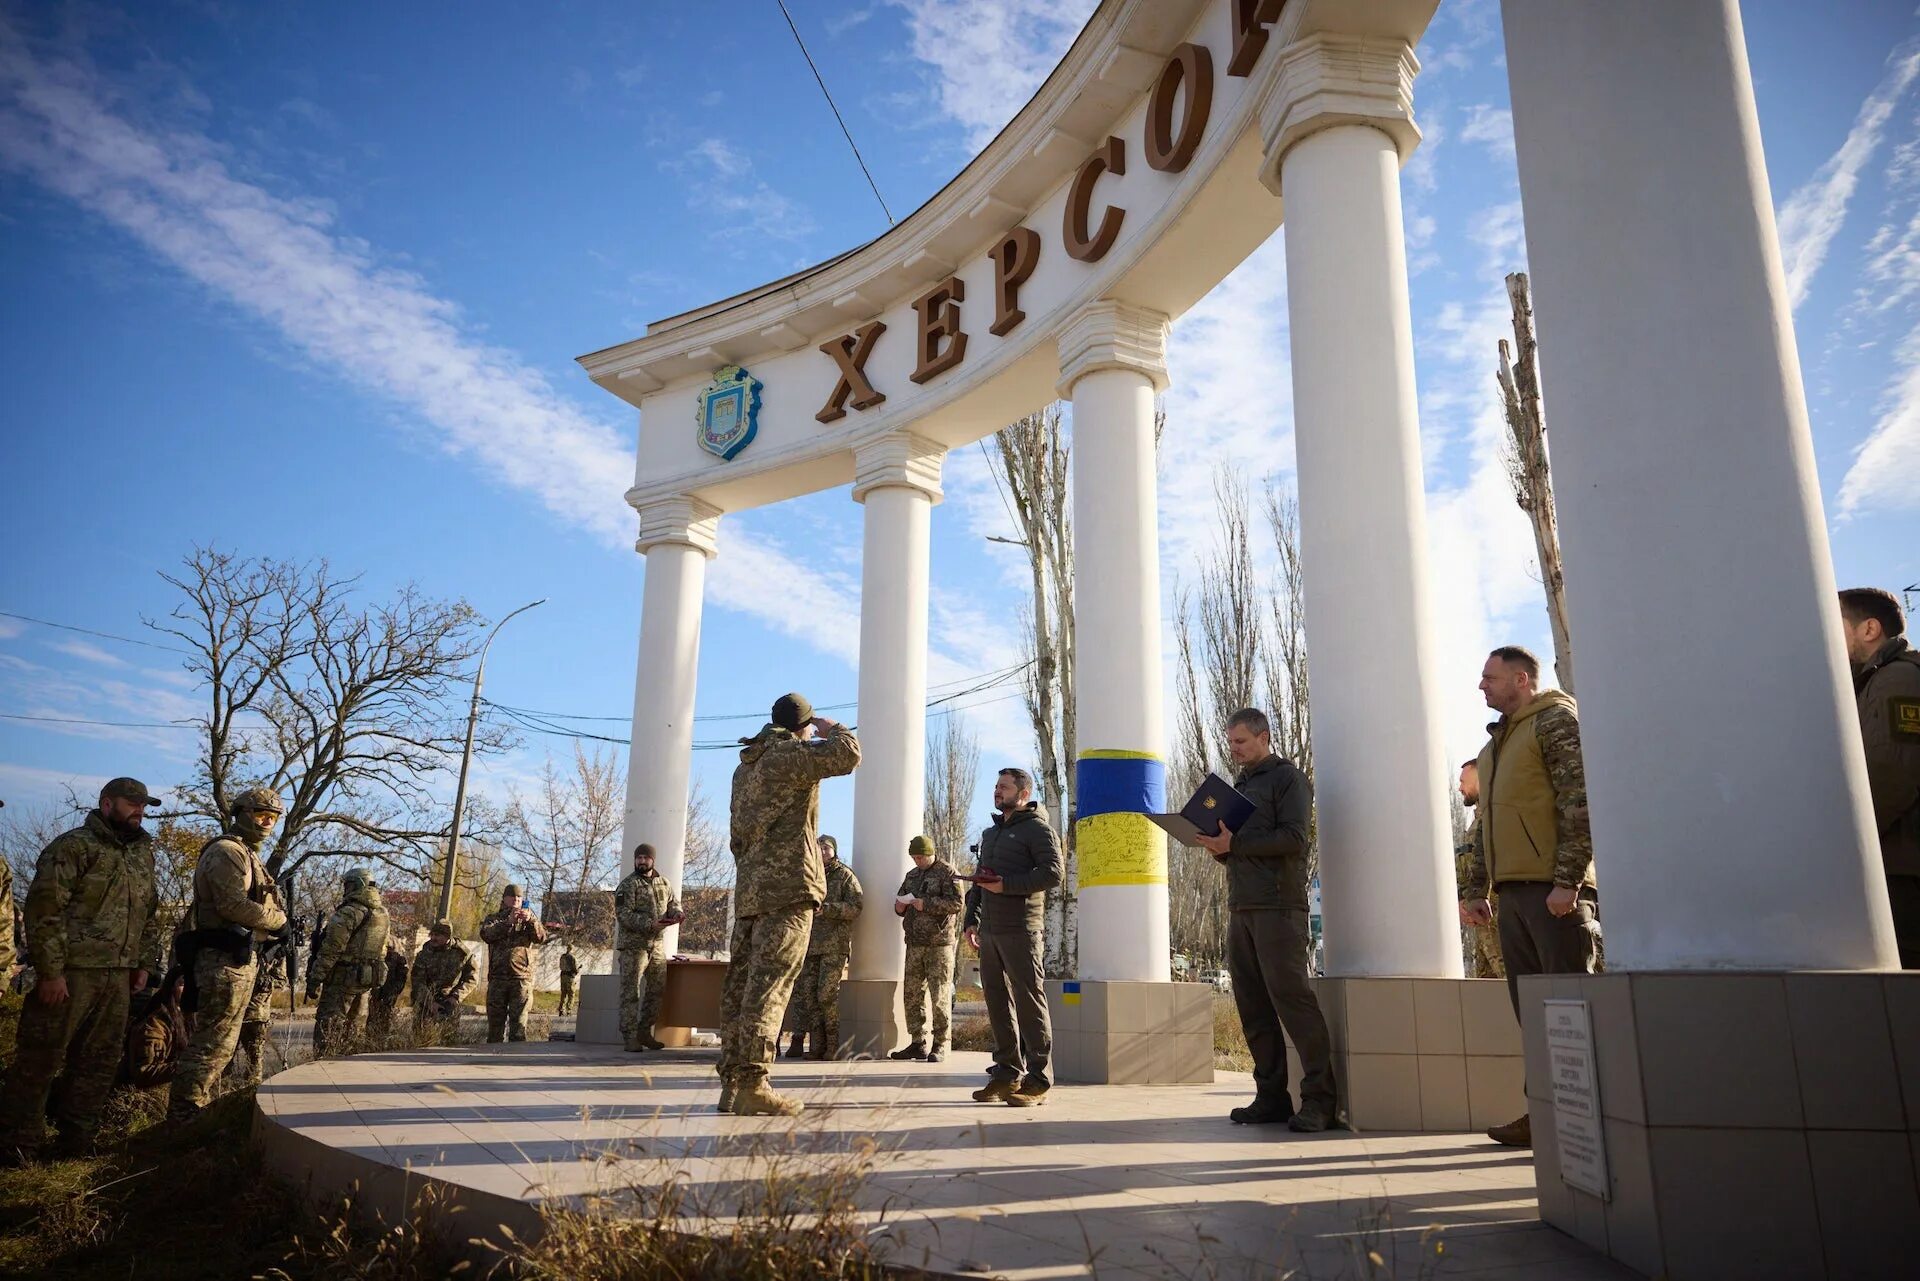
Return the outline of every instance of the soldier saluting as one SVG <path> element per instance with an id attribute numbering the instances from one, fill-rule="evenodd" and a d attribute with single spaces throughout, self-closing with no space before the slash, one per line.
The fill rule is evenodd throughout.
<path id="1" fill-rule="evenodd" d="M 279 796 L 267 788 L 253 788 L 243 792 L 230 803 L 227 832 L 204 846 L 194 872 L 194 895 L 179 942 L 180 964 L 189 974 L 195 1002 L 187 1008 L 196 1014 L 192 1033 L 179 1060 L 170 1091 L 169 1120 L 184 1120 L 208 1104 L 214 1083 L 233 1058 L 249 1013 L 271 997 L 271 984 L 258 984 L 256 945 L 286 927 L 287 917 L 258 853 L 283 813 Z M 259 1009 L 260 1022 L 266 1023 L 267 1009 Z"/>

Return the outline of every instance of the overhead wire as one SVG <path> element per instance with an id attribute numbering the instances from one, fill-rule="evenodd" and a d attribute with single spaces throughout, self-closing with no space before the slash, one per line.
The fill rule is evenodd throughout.
<path id="1" fill-rule="evenodd" d="M 855 158 L 890 226 L 894 225 L 894 219 L 864 159 L 819 70 L 805 44 L 784 1 L 776 0 L 794 38 L 834 116 Z"/>

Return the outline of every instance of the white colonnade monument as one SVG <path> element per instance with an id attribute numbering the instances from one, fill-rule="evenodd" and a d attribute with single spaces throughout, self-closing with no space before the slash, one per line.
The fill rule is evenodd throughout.
<path id="1" fill-rule="evenodd" d="M 1345 1105 L 1361 1127 L 1465 1131 L 1532 1109 L 1543 1216 L 1637 1267 L 1689 1276 L 1747 1202 L 1685 1177 L 1713 1161 L 1804 1194 L 1764 1201 L 1767 1233 L 1809 1228 L 1812 1254 L 1757 1250 L 1746 1276 L 1839 1274 L 1815 1207 L 1847 1198 L 1820 1136 L 1862 1124 L 1814 1104 L 1808 1055 L 1884 1058 L 1875 1160 L 1913 1170 L 1887 1022 L 1908 1010 L 1920 1055 L 1920 987 L 1899 981 L 1850 698 L 1805 409 L 1735 0 L 1506 0 L 1505 22 L 1526 230 L 1555 414 L 1555 464 L 1574 633 L 1581 643 L 1583 730 L 1610 975 L 1526 981 L 1524 1042 L 1498 983 L 1462 979 L 1439 707 L 1444 684 L 1475 679 L 1436 663 L 1399 169 L 1417 145 L 1414 51 L 1437 0 L 1104 0 L 1059 66 L 1001 134 L 929 202 L 874 241 L 819 266 L 649 326 L 644 337 L 581 358 L 593 380 L 640 411 L 633 506 L 646 565 L 623 846 L 650 841 L 669 880 L 681 877 L 704 575 L 724 515 L 851 483 L 864 525 L 854 832 L 841 851 L 872 893 L 892 889 L 923 818 L 930 520 L 945 456 L 1060 396 L 1072 402 L 1076 576 L 1077 636 L 1079 973 L 1072 1001 L 1052 984 L 1060 1079 L 1167 1083 L 1211 1077 L 1211 1013 L 1205 989 L 1169 982 L 1166 837 L 1143 814 L 1167 807 L 1153 423 L 1169 326 L 1285 222 L 1289 311 L 1328 978 L 1321 983 Z M 890 912 L 860 918 L 843 1002 L 842 1053 L 877 1053 L 900 1043 L 901 932 Z M 1561 1128 L 1543 1022 L 1549 998 L 1579 1004 L 1599 1078 L 1589 1131 Z M 1740 639 L 1736 660 L 1705 661 L 1675 648 L 1683 619 Z M 1777 1090 L 1749 1107 L 1699 1083 L 1758 1073 Z M 1835 1001 L 1879 1015 L 1874 1046 L 1832 1027 Z"/>

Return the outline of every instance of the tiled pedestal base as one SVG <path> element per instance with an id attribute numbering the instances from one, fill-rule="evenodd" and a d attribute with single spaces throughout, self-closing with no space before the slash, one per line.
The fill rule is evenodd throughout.
<path id="1" fill-rule="evenodd" d="M 1536 1174 L 1542 1219 L 1639 1271 L 1680 1281 L 1702 1278 L 1842 1278 L 1911 1275 L 1920 1256 L 1920 1202 L 1914 1173 L 1920 1161 L 1920 973 L 1693 973 L 1538 976 L 1521 981 Z M 1544 999 L 1587 1001 L 1611 1196 L 1605 1200 L 1565 1185 L 1561 1176 L 1548 1064 Z"/>
<path id="2" fill-rule="evenodd" d="M 1049 979 L 1046 983 L 1052 1026 L 1054 1075 L 1059 1082 L 1091 1084 L 1162 1084 L 1211 1083 L 1213 1079 L 1213 991 L 1204 984 Z"/>
<path id="3" fill-rule="evenodd" d="M 1317 978 L 1314 985 L 1330 1030 L 1340 1099 L 1350 1125 L 1358 1131 L 1470 1132 L 1511 1121 L 1526 1110 L 1521 1037 L 1504 980 L 1369 978 Z M 1300 1067 L 1297 1051 L 1288 1043 L 1288 1072 L 1297 1101 Z"/>
<path id="4" fill-rule="evenodd" d="M 575 1041 L 588 1044 L 620 1044 L 618 977 L 612 974 L 589 974 L 580 976 L 576 1012 Z M 670 984 L 691 989 L 686 995 L 696 998 L 686 1004 L 699 1009 L 711 1003 L 709 990 L 717 981 L 717 974 L 711 971 L 711 963 L 701 963 L 705 968 L 696 974 L 689 967 L 676 977 L 670 973 Z M 692 1026 L 667 1024 L 664 1016 L 672 1010 L 663 1010 L 663 1022 L 654 1029 L 654 1037 L 669 1047 L 683 1047 L 691 1044 Z M 672 1006 L 682 1005 L 683 1001 L 673 1001 Z M 724 974 L 723 964 L 717 973 Z"/>
<path id="5" fill-rule="evenodd" d="M 900 991 L 901 983 L 895 980 L 863 980 L 847 979 L 842 982 L 839 998 L 840 1024 L 838 1057 L 844 1059 L 863 1057 L 881 1058 L 907 1043 Z"/>

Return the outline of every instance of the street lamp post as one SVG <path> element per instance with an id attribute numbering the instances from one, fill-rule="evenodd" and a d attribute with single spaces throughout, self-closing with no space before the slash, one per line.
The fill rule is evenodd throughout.
<path id="1" fill-rule="evenodd" d="M 475 674 L 464 748 L 457 789 L 436 919 L 450 919 L 460 836 L 467 790 L 467 783 L 481 701 L 481 693 L 486 657 L 494 638 L 507 621 L 519 614 L 547 602 L 545 597 L 511 611 L 496 623 L 483 646 Z"/>

